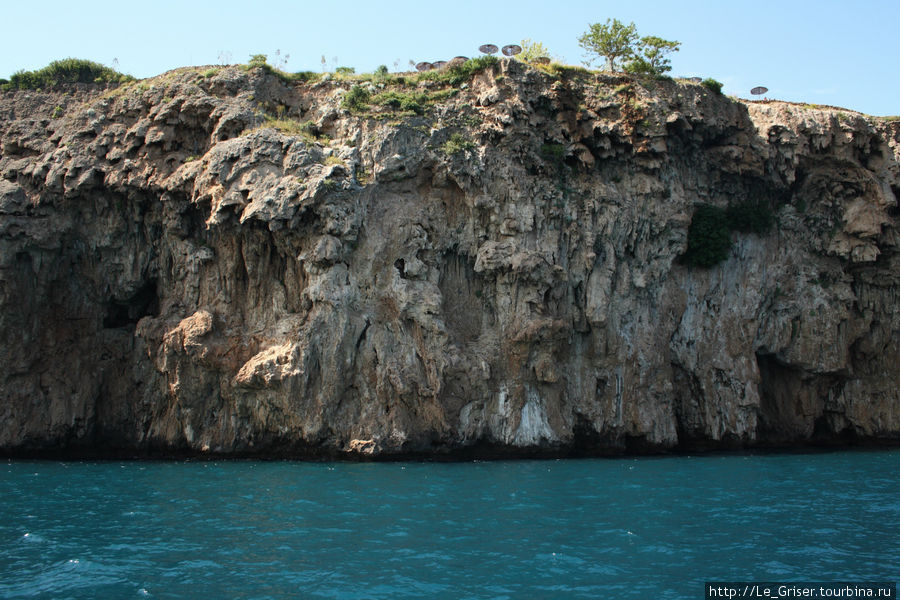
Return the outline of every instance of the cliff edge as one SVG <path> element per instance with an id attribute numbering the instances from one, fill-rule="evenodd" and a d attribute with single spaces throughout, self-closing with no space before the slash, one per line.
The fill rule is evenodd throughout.
<path id="1" fill-rule="evenodd" d="M 382 456 L 502 452 L 608 453 L 900 438 L 900 264 L 897 197 L 900 192 L 900 123 L 833 109 L 736 101 L 688 81 L 659 81 L 565 69 L 543 71 L 503 59 L 460 77 L 291 81 L 266 68 L 187 68 L 112 89 L 76 85 L 63 92 L 0 92 L 0 451 L 8 454 L 46 451 L 311 456 Z M 700 207 L 754 207 L 774 222 L 768 229 L 732 230 L 725 260 L 704 268 L 685 259 L 693 220 Z"/>

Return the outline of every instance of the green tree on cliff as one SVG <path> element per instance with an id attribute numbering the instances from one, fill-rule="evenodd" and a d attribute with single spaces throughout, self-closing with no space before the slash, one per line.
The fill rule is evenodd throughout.
<path id="1" fill-rule="evenodd" d="M 588 54 L 587 64 L 590 65 L 593 61 L 592 54 L 605 58 L 606 62 L 605 68 L 610 71 L 616 71 L 616 59 L 628 59 L 635 56 L 635 46 L 638 40 L 636 28 L 633 22 L 626 25 L 616 19 L 607 19 L 605 24 L 598 23 L 590 24 L 589 28 L 578 40 L 580 45 Z"/>
<path id="2" fill-rule="evenodd" d="M 645 36 L 640 39 L 632 59 L 624 67 L 627 72 L 640 74 L 661 75 L 671 70 L 671 64 L 666 55 L 679 50 L 680 42 L 667 40 L 654 36 Z"/>

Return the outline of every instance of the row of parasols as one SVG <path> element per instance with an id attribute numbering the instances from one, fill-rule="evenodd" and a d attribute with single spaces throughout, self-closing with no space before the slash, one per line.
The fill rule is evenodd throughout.
<path id="1" fill-rule="evenodd" d="M 420 62 L 415 65 L 418 71 L 427 71 L 460 65 L 469 60 L 466 56 L 458 56 L 448 61 Z M 522 47 L 516 44 L 510 44 L 502 47 L 502 49 L 493 44 L 484 44 L 479 47 L 479 51 L 487 55 L 491 55 L 496 54 L 499 50 L 504 56 L 511 57 L 522 53 Z M 550 64 L 550 57 L 541 56 L 533 59 L 533 62 L 540 64 Z"/>

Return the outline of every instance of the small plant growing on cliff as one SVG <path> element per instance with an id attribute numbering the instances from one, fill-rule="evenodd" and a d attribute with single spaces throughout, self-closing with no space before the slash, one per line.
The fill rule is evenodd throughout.
<path id="1" fill-rule="evenodd" d="M 250 68 L 260 67 L 264 67 L 268 66 L 267 61 L 267 55 L 263 54 L 256 54 L 251 56 L 247 66 Z"/>
<path id="2" fill-rule="evenodd" d="M 719 263 L 727 257 L 732 245 L 728 224 L 728 219 L 725 210 L 709 204 L 701 204 L 696 209 L 688 231 L 687 250 L 682 259 L 687 265 L 709 268 Z"/>
<path id="3" fill-rule="evenodd" d="M 370 94 L 368 90 L 358 85 L 355 85 L 346 93 L 342 101 L 342 107 L 347 110 L 353 113 L 363 112 L 368 106 L 370 99 Z"/>
<path id="4" fill-rule="evenodd" d="M 450 156 L 474 149 L 475 144 L 470 141 L 465 139 L 460 133 L 455 133 L 442 145 L 441 150 L 445 155 Z"/>
<path id="5" fill-rule="evenodd" d="M 373 76 L 373 80 L 378 83 L 389 82 L 389 73 L 387 65 L 379 65 L 375 70 Z"/>
<path id="6" fill-rule="evenodd" d="M 279 119 L 266 115 L 264 127 L 270 127 L 289 135 L 297 136 L 304 140 L 307 144 L 312 144 L 325 137 L 319 135 L 314 123 L 310 121 L 301 121 L 289 119 Z"/>
<path id="7" fill-rule="evenodd" d="M 521 61 L 532 63 L 537 59 L 541 57 L 550 57 L 550 50 L 540 42 L 534 41 L 528 38 L 521 40 L 522 52 L 514 57 Z"/>
<path id="8" fill-rule="evenodd" d="M 406 111 L 422 115 L 425 109 L 424 104 L 428 102 L 428 98 L 426 94 L 406 94 L 394 91 L 386 91 L 376 96 L 373 100 L 377 104 L 397 110 Z"/>
<path id="9" fill-rule="evenodd" d="M 717 94 L 722 94 L 723 83 L 720 82 L 712 78 L 705 78 L 700 84 L 713 92 Z"/>
<path id="10" fill-rule="evenodd" d="M 312 82 L 316 81 L 322 77 L 321 73 L 317 73 L 312 71 L 300 71 L 287 76 L 287 79 L 291 81 L 304 82 Z"/>

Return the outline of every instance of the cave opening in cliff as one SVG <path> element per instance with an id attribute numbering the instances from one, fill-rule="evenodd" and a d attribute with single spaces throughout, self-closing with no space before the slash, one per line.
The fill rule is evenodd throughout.
<path id="1" fill-rule="evenodd" d="M 766 443 L 784 443 L 809 442 L 840 436 L 844 438 L 853 434 L 831 416 L 827 408 L 829 399 L 840 395 L 844 380 L 838 373 L 810 373 L 783 362 L 774 354 L 756 353 L 760 376 L 759 390 L 760 402 L 757 429 L 757 440 Z"/>
<path id="2" fill-rule="evenodd" d="M 797 436 L 803 428 L 803 411 L 800 405 L 800 396 L 804 394 L 804 384 L 801 372 L 784 364 L 773 354 L 757 353 L 757 362 L 760 374 L 759 391 L 760 402 L 757 426 L 757 436 L 760 441 L 769 442 L 783 442 Z"/>
<path id="3" fill-rule="evenodd" d="M 158 312 L 158 304 L 157 283 L 155 279 L 151 279 L 138 288 L 130 297 L 123 301 L 112 298 L 106 303 L 106 312 L 103 322 L 103 328 L 112 329 L 131 326 L 135 326 L 140 319 L 146 316 L 155 316 Z"/>

